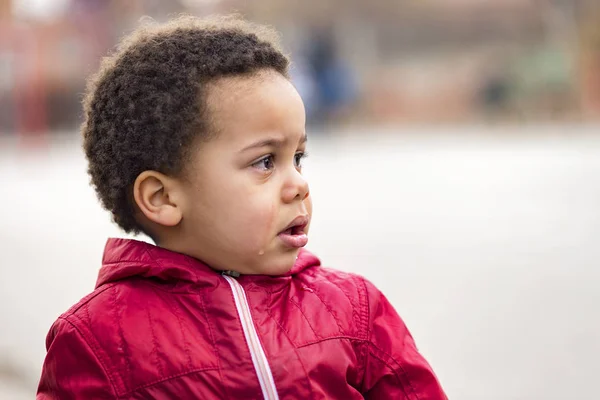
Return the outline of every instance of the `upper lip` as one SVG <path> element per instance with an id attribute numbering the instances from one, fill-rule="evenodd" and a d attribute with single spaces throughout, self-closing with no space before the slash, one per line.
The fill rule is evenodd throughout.
<path id="1" fill-rule="evenodd" d="M 282 232 L 295 227 L 301 227 L 302 229 L 308 224 L 309 220 L 309 216 L 307 215 L 300 215 L 295 218 L 289 225 L 282 230 Z"/>

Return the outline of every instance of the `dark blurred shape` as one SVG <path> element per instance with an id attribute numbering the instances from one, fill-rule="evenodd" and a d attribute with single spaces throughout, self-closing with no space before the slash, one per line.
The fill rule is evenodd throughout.
<path id="1" fill-rule="evenodd" d="M 348 112 L 349 108 L 356 97 L 355 83 L 351 68 L 345 60 L 340 56 L 334 36 L 329 27 L 318 27 L 310 31 L 308 43 L 306 45 L 306 60 L 310 69 L 308 77 L 314 90 L 313 97 L 307 100 L 307 119 L 309 124 L 318 125 L 326 124 Z"/>

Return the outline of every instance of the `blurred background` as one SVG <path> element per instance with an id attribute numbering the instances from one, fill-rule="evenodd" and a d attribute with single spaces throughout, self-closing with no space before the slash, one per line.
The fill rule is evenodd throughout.
<path id="1" fill-rule="evenodd" d="M 0 399 L 33 398 L 45 353 L 44 338 L 55 318 L 93 289 L 105 240 L 109 236 L 123 236 L 100 207 L 89 184 L 78 131 L 82 118 L 81 101 L 87 76 L 98 68 L 100 59 L 146 15 L 160 21 L 182 12 L 200 15 L 238 11 L 250 19 L 275 26 L 282 33 L 284 46 L 293 59 L 292 77 L 306 104 L 311 155 L 305 166 L 316 206 L 309 247 L 326 265 L 363 274 L 380 287 L 400 312 L 452 399 L 598 399 L 596 379 L 600 357 L 600 153 L 600 2 L 596 0 L 314 0 L 292 1 L 262 0 L 0 0 Z"/>

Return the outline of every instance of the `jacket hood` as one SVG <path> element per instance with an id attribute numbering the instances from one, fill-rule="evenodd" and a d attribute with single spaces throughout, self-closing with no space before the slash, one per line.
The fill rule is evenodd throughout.
<path id="1" fill-rule="evenodd" d="M 97 281 L 96 287 L 112 282 L 133 277 L 154 278 L 164 281 L 179 281 L 198 282 L 217 278 L 220 272 L 211 268 L 201 261 L 190 256 L 168 250 L 142 241 L 127 239 L 109 238 L 105 247 L 102 264 Z M 282 276 L 292 276 L 308 268 L 320 266 L 320 260 L 315 256 L 305 249 L 301 249 L 297 259 L 292 269 Z"/>

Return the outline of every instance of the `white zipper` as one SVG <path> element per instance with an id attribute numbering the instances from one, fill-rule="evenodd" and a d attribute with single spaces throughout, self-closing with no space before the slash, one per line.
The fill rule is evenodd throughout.
<path id="1" fill-rule="evenodd" d="M 253 321 L 251 316 L 250 309 L 245 292 L 241 284 L 235 279 L 227 275 L 223 275 L 231 287 L 233 294 L 237 311 L 239 316 L 251 356 L 263 395 L 264 399 L 271 400 L 278 400 L 279 398 L 270 367 L 263 348 L 261 344 Z"/>

